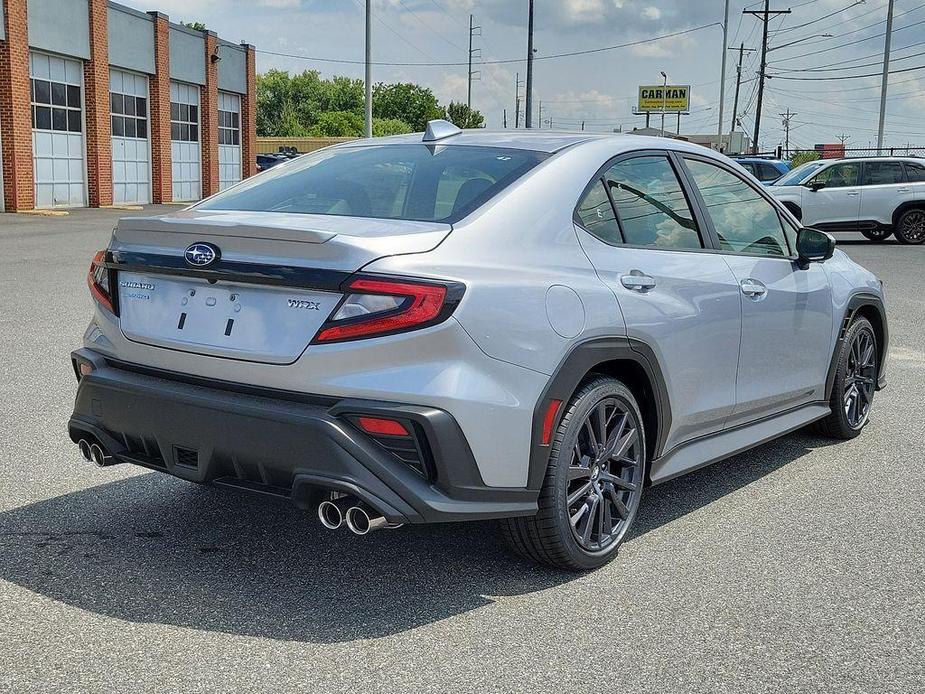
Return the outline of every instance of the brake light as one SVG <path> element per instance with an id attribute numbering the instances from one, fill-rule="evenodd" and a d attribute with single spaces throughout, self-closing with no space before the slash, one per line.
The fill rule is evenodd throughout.
<path id="1" fill-rule="evenodd" d="M 401 279 L 394 280 L 361 276 L 351 281 L 347 288 L 349 293 L 336 312 L 323 326 L 314 339 L 314 343 L 327 343 L 393 334 L 435 325 L 448 318 L 461 298 L 462 286 L 454 283 L 440 283 Z"/>
<path id="2" fill-rule="evenodd" d="M 114 312 L 111 290 L 109 284 L 109 270 L 104 266 L 106 250 L 100 250 L 94 256 L 89 269 L 87 277 L 87 281 L 92 297 L 104 308 L 111 312 Z"/>

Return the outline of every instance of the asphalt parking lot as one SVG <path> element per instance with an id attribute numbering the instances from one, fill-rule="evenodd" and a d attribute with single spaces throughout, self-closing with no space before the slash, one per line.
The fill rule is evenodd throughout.
<path id="1" fill-rule="evenodd" d="M 493 536 L 490 523 L 410 528 L 363 537 L 323 530 L 314 518 L 292 508 L 123 466 L 101 470 L 81 462 L 65 431 L 76 386 L 67 354 L 78 344 L 91 308 L 84 277 L 92 252 L 105 246 L 118 211 L 80 210 L 62 219 L 0 214 L 0 342 L 2 346 L 0 480 L 0 692 L 424 691 L 845 692 L 922 692 L 925 683 L 925 248 L 841 239 L 843 249 L 886 281 L 891 334 L 889 388 L 877 395 L 872 422 L 859 439 L 838 445 L 801 432 L 649 491 L 636 526 L 616 562 L 587 576 L 549 572 L 514 559 Z"/>

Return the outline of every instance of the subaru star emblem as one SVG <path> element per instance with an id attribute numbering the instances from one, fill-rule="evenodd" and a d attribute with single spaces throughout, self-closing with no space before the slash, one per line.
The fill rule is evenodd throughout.
<path id="1" fill-rule="evenodd" d="M 204 267 L 210 265 L 220 257 L 220 251 L 216 246 L 206 243 L 195 243 L 186 248 L 185 255 L 186 262 L 190 265 L 198 267 Z"/>

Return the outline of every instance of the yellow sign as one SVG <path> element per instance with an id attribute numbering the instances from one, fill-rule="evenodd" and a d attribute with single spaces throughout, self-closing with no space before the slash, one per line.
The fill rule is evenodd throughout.
<path id="1" fill-rule="evenodd" d="M 667 112 L 685 112 L 690 110 L 690 85 L 678 86 L 668 85 L 665 89 L 661 84 L 651 86 L 640 86 L 638 97 L 638 112 L 659 112 L 663 110 Z"/>

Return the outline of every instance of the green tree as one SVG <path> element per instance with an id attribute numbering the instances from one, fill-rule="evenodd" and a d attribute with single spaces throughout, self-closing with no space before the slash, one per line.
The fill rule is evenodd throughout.
<path id="1" fill-rule="evenodd" d="M 310 128 L 310 135 L 317 137 L 361 137 L 364 129 L 364 118 L 359 114 L 349 111 L 329 111 L 320 113 L 316 123 Z"/>
<path id="2" fill-rule="evenodd" d="M 183 25 L 189 28 L 199 31 L 206 31 L 207 29 L 206 25 L 203 22 L 197 21 L 195 22 L 184 22 Z"/>
<path id="3" fill-rule="evenodd" d="M 793 152 L 791 158 L 791 166 L 794 168 L 808 162 L 816 160 L 820 158 L 820 153 L 813 150 L 798 150 Z"/>
<path id="4" fill-rule="evenodd" d="M 458 103 L 451 101 L 446 110 L 447 119 L 459 128 L 480 128 L 485 126 L 484 118 L 480 112 L 471 108 L 466 104 L 460 102 Z"/>
<path id="5" fill-rule="evenodd" d="M 385 84 L 379 83 L 373 88 L 373 114 L 376 118 L 401 120 L 408 124 L 416 131 L 423 131 L 428 121 L 444 117 L 444 112 L 431 90 L 422 86 L 410 83 Z"/>
<path id="6" fill-rule="evenodd" d="M 372 128 L 374 137 L 380 137 L 394 135 L 407 134 L 413 132 L 413 128 L 406 122 L 396 119 L 390 119 L 374 118 Z"/>

